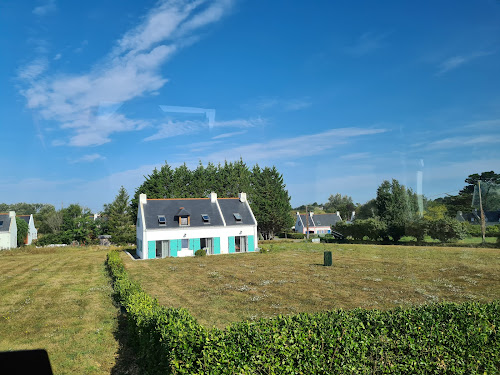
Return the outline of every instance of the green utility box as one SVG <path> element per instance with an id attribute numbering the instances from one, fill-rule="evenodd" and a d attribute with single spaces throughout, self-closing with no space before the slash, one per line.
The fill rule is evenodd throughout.
<path id="1" fill-rule="evenodd" d="M 332 252 L 330 251 L 325 251 L 324 254 L 324 266 L 332 266 Z"/>

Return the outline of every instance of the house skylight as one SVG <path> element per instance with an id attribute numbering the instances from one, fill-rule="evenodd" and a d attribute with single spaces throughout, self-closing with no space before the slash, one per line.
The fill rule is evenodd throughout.
<path id="1" fill-rule="evenodd" d="M 210 222 L 210 218 L 209 215 L 205 214 L 202 214 L 201 216 L 203 220 L 204 223 L 208 223 Z"/>
<path id="2" fill-rule="evenodd" d="M 240 214 L 238 213 L 233 213 L 234 216 L 237 222 L 241 222 L 242 220 L 242 218 Z"/>
<path id="3" fill-rule="evenodd" d="M 161 215 L 159 215 L 158 218 L 158 222 L 160 226 L 166 226 L 166 220 L 165 216 Z"/>

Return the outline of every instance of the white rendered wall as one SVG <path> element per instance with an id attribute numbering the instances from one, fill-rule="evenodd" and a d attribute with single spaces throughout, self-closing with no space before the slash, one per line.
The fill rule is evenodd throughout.
<path id="1" fill-rule="evenodd" d="M 11 247 L 11 240 L 10 233 L 8 232 L 3 232 L 1 233 L 0 234 L 0 250 L 6 249 L 10 249 Z"/>

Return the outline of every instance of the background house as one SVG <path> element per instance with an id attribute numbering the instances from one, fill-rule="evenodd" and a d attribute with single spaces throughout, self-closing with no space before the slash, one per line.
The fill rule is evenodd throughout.
<path id="1" fill-rule="evenodd" d="M 24 242 L 27 246 L 28 245 L 32 244 L 32 241 L 37 239 L 37 229 L 35 228 L 33 216 L 32 214 L 28 215 L 18 215 L 18 217 L 24 220 L 28 225 L 28 232 L 26 238 Z"/>
<path id="2" fill-rule="evenodd" d="M 142 259 L 193 256 L 195 251 L 199 249 L 206 249 L 208 254 L 219 254 L 257 251 L 257 222 L 249 205 L 245 193 L 240 193 L 238 198 L 217 198 L 217 193 L 211 193 L 209 198 L 183 199 L 148 199 L 145 194 L 140 194 L 137 218 L 137 255 Z"/>
<path id="3" fill-rule="evenodd" d="M 9 213 L 4 213 L 0 214 L 0 250 L 5 249 L 17 248 L 17 231 L 16 216 L 14 211 L 10 211 Z"/>
<path id="4" fill-rule="evenodd" d="M 327 234 L 331 233 L 331 227 L 338 222 L 343 221 L 338 210 L 335 214 L 314 214 L 313 212 L 309 212 L 308 215 L 301 215 L 298 211 L 297 213 L 295 227 L 295 232 L 307 234 L 307 225 L 309 225 L 309 234 Z"/>
<path id="5" fill-rule="evenodd" d="M 479 225 L 481 223 L 480 212 L 476 209 L 469 213 L 463 213 L 462 211 L 458 211 L 456 217 L 457 221 L 465 222 L 465 221 L 470 223 Z M 488 227 L 488 225 L 493 225 L 500 224 L 500 211 L 484 211 L 485 219 L 485 223 Z"/>

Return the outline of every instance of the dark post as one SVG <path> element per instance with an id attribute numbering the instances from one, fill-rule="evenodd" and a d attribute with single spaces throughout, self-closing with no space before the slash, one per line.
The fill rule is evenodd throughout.
<path id="1" fill-rule="evenodd" d="M 332 252 L 330 251 L 325 251 L 324 254 L 324 266 L 332 266 Z"/>

